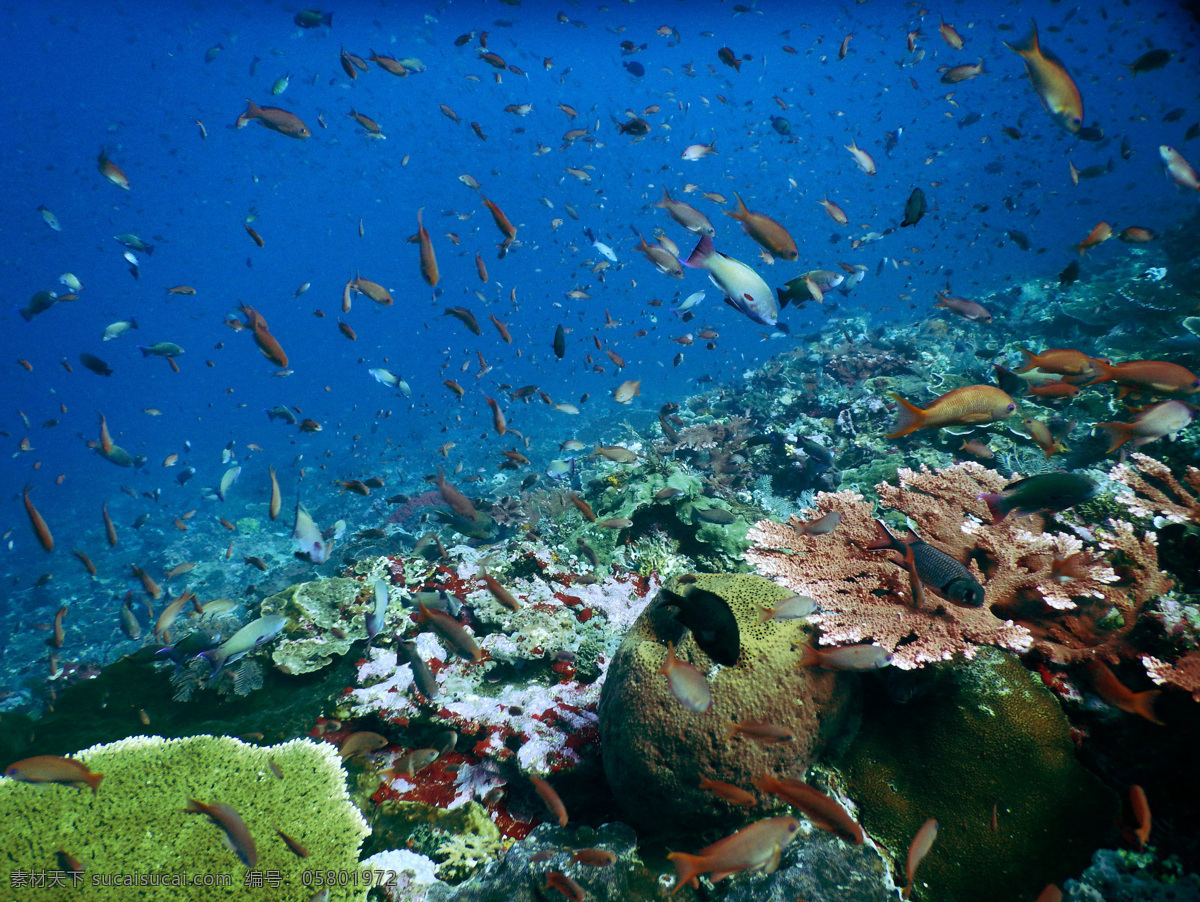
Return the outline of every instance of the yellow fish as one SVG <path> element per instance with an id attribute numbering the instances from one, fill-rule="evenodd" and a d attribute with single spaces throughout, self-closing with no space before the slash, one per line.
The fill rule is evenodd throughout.
<path id="1" fill-rule="evenodd" d="M 1035 91 L 1054 121 L 1061 127 L 1073 134 L 1079 133 L 1083 125 L 1083 102 L 1077 86 L 1061 62 L 1055 55 L 1040 48 L 1036 23 L 1032 22 L 1032 34 L 1024 43 L 1018 45 L 1004 44 L 1022 56 Z"/>

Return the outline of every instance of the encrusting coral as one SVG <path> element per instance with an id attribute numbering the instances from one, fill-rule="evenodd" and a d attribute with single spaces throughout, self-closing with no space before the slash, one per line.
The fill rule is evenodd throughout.
<path id="1" fill-rule="evenodd" d="M 748 536 L 753 545 L 745 557 L 762 573 L 819 602 L 822 613 L 813 616 L 825 645 L 846 645 L 869 640 L 892 653 L 894 665 L 908 670 L 961 653 L 970 658 L 979 646 L 992 645 L 1020 653 L 1036 649 L 1051 660 L 1068 663 L 1098 656 L 1114 663 L 1121 655 L 1121 641 L 1130 633 L 1146 603 L 1172 586 L 1158 566 L 1153 532 L 1138 538 L 1130 524 L 1118 520 L 1095 530 L 1092 548 L 1068 533 L 1045 532 L 1043 517 L 1008 518 L 994 525 L 980 494 L 1004 490 L 1004 476 L 969 461 L 936 471 L 899 469 L 899 485 L 882 483 L 876 487 L 883 505 L 910 517 L 919 536 L 963 564 L 984 588 L 984 605 L 974 608 L 940 599 L 931 593 L 914 605 L 908 572 L 878 552 L 865 549 L 878 535 L 871 508 L 856 492 L 818 493 L 813 509 L 783 524 L 760 520 Z M 843 517 L 832 534 L 812 536 L 796 532 L 795 525 L 835 510 Z M 1110 563 L 1120 559 L 1120 576 Z"/>

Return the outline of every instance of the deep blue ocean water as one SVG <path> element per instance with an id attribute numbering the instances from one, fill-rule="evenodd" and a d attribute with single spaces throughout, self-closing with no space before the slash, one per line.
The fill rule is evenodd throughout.
<path id="1" fill-rule="evenodd" d="M 345 515 L 354 529 L 381 524 L 379 505 L 339 493 L 331 480 L 387 476 L 389 492 L 419 493 L 438 464 L 492 477 L 502 448 L 519 447 L 543 470 L 564 439 L 617 441 L 622 420 L 646 423 L 663 402 L 681 399 L 700 376 L 727 381 L 800 341 L 819 341 L 847 317 L 910 321 L 926 317 L 936 289 L 974 297 L 1030 279 L 1053 280 L 1097 221 L 1163 230 L 1196 211 L 1197 195 L 1180 193 L 1164 177 L 1156 148 L 1166 142 L 1197 163 L 1200 143 L 1184 140 L 1197 115 L 1196 21 L 1174 3 L 960 3 L 927 10 L 905 3 L 759 3 L 740 13 L 729 2 L 336 4 L 331 28 L 298 29 L 293 4 L 40 3 L 4 6 L 2 120 L 7 179 L 0 287 L 3 465 L 0 471 L 0 603 L 21 619 L 47 619 L 60 602 L 54 581 L 34 596 L 29 586 L 46 571 L 78 583 L 74 546 L 105 562 L 101 504 L 108 502 L 129 557 L 174 564 L 172 519 L 195 508 L 192 529 L 216 531 L 216 516 L 262 514 L 270 463 L 279 470 L 287 511 L 298 490 L 324 523 Z M 869 276 L 847 297 L 782 313 L 792 336 L 775 338 L 724 303 L 701 270 L 670 280 L 635 252 L 633 231 L 665 230 L 687 255 L 695 239 L 653 205 L 664 186 L 711 216 L 718 249 L 752 265 L 775 287 L 809 269 L 865 264 Z M 1031 89 L 1020 58 L 1002 45 L 1025 37 L 1032 17 L 1083 93 L 1087 126 L 1103 129 L 1103 141 L 1083 142 L 1054 126 Z M 740 227 L 702 192 L 741 197 L 789 227 L 801 259 L 767 266 Z M 258 308 L 289 355 L 292 375 L 280 378 L 246 333 L 226 326 L 242 301 Z M 255 124 L 233 129 L 248 100 L 296 112 L 314 133 L 297 141 Z M 339 50 L 421 59 L 426 68 L 401 79 L 373 66 L 352 82 L 339 67 Z M 26 323 L 16 311 L 69 271 L 84 285 L 77 301 L 58 304 Z M 498 260 L 499 231 L 461 175 L 470 173 L 519 229 L 517 245 Z M 94 453 L 99 410 L 120 446 L 147 459 L 141 470 L 121 469 Z M 852 239 L 898 226 L 908 194 L 921 186 L 931 207 L 921 224 L 852 249 Z M 343 317 L 341 287 L 357 272 L 390 288 L 396 304 L 382 308 L 361 295 Z M 420 207 L 442 271 L 437 296 L 421 279 L 414 236 Z M 578 418 L 510 399 L 501 387 L 535 384 L 555 401 L 581 404 Z M 220 453 L 229 442 L 244 470 L 226 505 L 205 498 L 225 470 Z M 36 544 L 20 497 L 27 484 L 58 545 L 51 557 Z M 531 449 L 494 433 L 485 395 L 499 399 L 511 425 L 533 440 Z M 267 417 L 263 409 L 289 404 L 324 426 L 312 435 Z M 132 276 L 116 234 L 132 232 L 156 247 Z M 1166 67 L 1134 77 L 1127 66 L 1152 47 L 1176 53 Z M 937 68 L 982 60 L 986 75 L 944 86 Z M 183 346 L 178 372 L 136 347 L 163 340 Z M 409 400 L 371 379 L 368 368 L 387 367 L 412 384 Z M 96 169 L 101 148 L 128 175 L 131 191 L 110 184 Z M 601 281 L 585 227 L 618 254 Z M 866 178 L 843 147 L 853 140 L 876 159 L 878 175 Z M 645 141 L 617 134 L 628 109 L 652 124 Z M 714 350 L 670 340 L 706 326 L 721 333 Z M 1071 185 L 1067 160 L 1080 169 L 1115 161 L 1111 174 Z M 477 338 L 442 310 L 459 304 L 473 311 L 484 331 Z M 626 410 L 611 395 L 623 379 L 642 379 L 641 396 Z M 699 289 L 707 296 L 687 325 L 670 307 Z M 375 119 L 388 137 L 373 141 L 346 115 L 354 109 Z M 850 225 L 838 228 L 817 203 L 827 194 L 848 212 Z M 480 32 L 491 50 L 525 74 L 496 70 L 480 58 Z M 141 328 L 105 343 L 105 326 L 133 315 Z M 687 145 L 715 141 L 717 153 L 694 163 L 680 159 Z M 105 378 L 80 366 L 80 353 L 97 354 L 115 371 Z M 1091 253 L 1083 269 L 1129 250 L 1115 240 Z M 938 35 L 939 13 L 965 38 L 955 52 Z M 717 58 L 722 46 L 749 57 L 736 72 Z M 620 373 L 594 344 L 594 334 L 628 363 Z M 556 324 L 569 329 L 563 360 L 551 351 Z M 515 342 L 503 344 L 486 314 L 507 322 Z M 143 511 L 153 515 L 145 539 L 128 526 Z M 564 149 L 561 135 L 574 126 L 591 132 Z M 920 60 L 906 48 L 906 33 L 919 29 Z M 461 403 L 442 385 L 449 378 L 467 390 Z M 476 275 L 477 250 L 491 273 L 486 285 Z M 62 231 L 47 227 L 38 206 L 57 215 Z M 358 333 L 355 342 L 338 333 L 339 317 Z M 273 98 L 272 83 L 290 73 L 287 90 Z M 534 109 L 522 118 L 504 107 L 528 102 Z M 175 285 L 194 286 L 195 296 L 168 296 Z M 787 118 L 790 135 L 772 128 L 771 116 Z M 189 464 L 197 474 L 182 487 L 176 477 Z M 1028 235 L 1029 251 L 1013 243 L 1011 230 Z M 96 603 L 121 597 L 107 582 Z M 564 172 L 587 167 L 589 184 Z M 886 133 L 904 130 L 889 153 Z M 478 379 L 480 353 L 492 369 Z"/>

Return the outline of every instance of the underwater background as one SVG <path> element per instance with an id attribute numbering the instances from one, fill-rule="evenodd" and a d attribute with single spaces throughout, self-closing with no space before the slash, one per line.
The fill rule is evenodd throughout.
<path id="1" fill-rule="evenodd" d="M 15 898 L 62 898 L 45 873 L 83 873 L 78 898 L 132 898 L 94 874 L 227 874 L 234 884 L 145 887 L 187 898 L 661 899 L 886 899 L 1046 899 L 1199 898 L 1195 747 L 1200 679 L 1200 478 L 1193 399 L 1200 387 L 1200 115 L 1194 3 L 647 3 L 351 3 L 314 11 L 280 4 L 44 3 L 5 6 L 2 148 L 10 171 L 0 274 L 4 403 L 0 405 L 0 747 L 5 763 L 76 754 L 106 780 L 96 791 L 15 769 L 0 784 L 6 836 L 0 863 Z M 905 553 L 904 526 L 951 556 L 985 596 L 973 607 Z M 222 815 L 183 815 L 189 798 L 236 807 L 258 843 L 250 857 Z M 919 877 L 905 870 L 910 841 L 930 819 L 941 824 Z M 904 433 L 906 401 L 923 408 L 960 389 L 920 431 Z M 779 822 L 714 850 L 722 836 L 803 810 L 802 827 Z M 766 773 L 814 785 L 819 798 L 770 791 Z M 679 853 L 699 855 L 698 873 L 735 875 L 696 891 Z M 1080 477 L 1034 484 L 1034 497 L 1013 500 L 1020 476 Z M 738 784 L 749 802 L 697 787 L 700 778 Z M 898 539 L 871 550 L 880 514 Z M 842 646 L 873 650 L 856 658 L 819 656 Z M 771 616 L 799 593 L 812 606 Z M 1057 369 L 1047 348 L 1076 354 Z"/>

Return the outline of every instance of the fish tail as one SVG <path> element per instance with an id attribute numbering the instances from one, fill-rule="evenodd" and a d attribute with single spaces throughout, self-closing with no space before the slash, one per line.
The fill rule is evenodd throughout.
<path id="1" fill-rule="evenodd" d="M 704 857 L 687 853 L 673 852 L 668 855 L 668 859 L 675 865 L 678 879 L 675 886 L 671 891 L 672 896 L 683 886 L 689 883 L 698 886 L 698 876 L 708 870 L 707 861 Z"/>
<path id="2" fill-rule="evenodd" d="M 1091 365 L 1093 372 L 1092 377 L 1082 385 L 1089 385 L 1112 380 L 1116 374 L 1116 368 L 1103 359 L 1097 358 L 1088 358 L 1088 361 Z"/>
<path id="3" fill-rule="evenodd" d="M 128 320 L 129 324 L 132 329 L 139 329 L 139 325 L 134 317 L 130 316 Z"/>
<path id="4" fill-rule="evenodd" d="M 668 191 L 664 186 L 662 196 L 659 201 L 655 202 L 653 206 L 670 209 L 669 208 L 673 202 Z"/>
<path id="5" fill-rule="evenodd" d="M 977 499 L 985 502 L 992 517 L 992 525 L 995 525 L 1004 520 L 1009 512 L 1003 505 L 1004 495 L 991 493 L 977 495 Z"/>
<path id="6" fill-rule="evenodd" d="M 800 646 L 801 656 L 796 666 L 800 667 L 819 666 L 821 661 L 819 652 L 809 644 L 803 644 Z"/>
<path id="7" fill-rule="evenodd" d="M 1158 698 L 1162 694 L 1160 690 L 1147 690 L 1132 694 L 1125 708 L 1128 712 L 1137 714 L 1156 725 L 1164 725 L 1163 721 L 1158 718 L 1155 711 L 1155 704 Z"/>
<path id="8" fill-rule="evenodd" d="M 865 550 L 877 550 L 888 549 L 903 550 L 905 546 L 904 542 L 892 534 L 881 520 L 874 520 L 876 528 L 876 538 L 866 545 L 862 546 Z"/>
<path id="9" fill-rule="evenodd" d="M 1040 48 L 1037 28 L 1035 20 L 1031 19 L 1031 34 L 1018 44 L 1010 44 L 1005 42 L 1004 46 L 1024 57 L 1035 57 L 1040 55 Z"/>
<path id="10" fill-rule="evenodd" d="M 684 265 L 693 268 L 705 268 L 706 261 L 716 253 L 712 240 L 709 236 L 703 235 L 687 259 L 683 261 Z"/>
<path id="11" fill-rule="evenodd" d="M 1017 349 L 1025 355 L 1025 359 L 1022 366 L 1013 372 L 1020 373 L 1029 371 L 1035 368 L 1039 365 L 1038 360 L 1038 355 L 1024 347 L 1017 345 Z"/>
<path id="12" fill-rule="evenodd" d="M 104 774 L 90 773 L 83 780 L 90 786 L 94 794 L 97 793 L 99 784 L 104 778 Z"/>
<path id="13" fill-rule="evenodd" d="M 143 358 L 149 356 L 149 352 L 146 346 L 137 346 L 140 351 L 142 352 Z"/>
<path id="14" fill-rule="evenodd" d="M 676 662 L 674 651 L 673 643 L 668 640 L 668 650 L 666 659 L 661 669 L 656 672 L 663 675 L 670 676 L 671 666 Z"/>
<path id="15" fill-rule="evenodd" d="M 897 426 L 896 431 L 884 437 L 888 438 L 897 438 L 919 430 L 924 427 L 927 419 L 927 412 L 894 393 L 889 393 L 890 397 L 897 401 L 899 405 L 897 412 Z"/>
<path id="16" fill-rule="evenodd" d="M 1101 423 L 1095 425 L 1095 429 L 1106 433 L 1111 444 L 1106 453 L 1111 453 L 1133 438 L 1135 434 L 1132 424 L 1120 423 Z"/>

